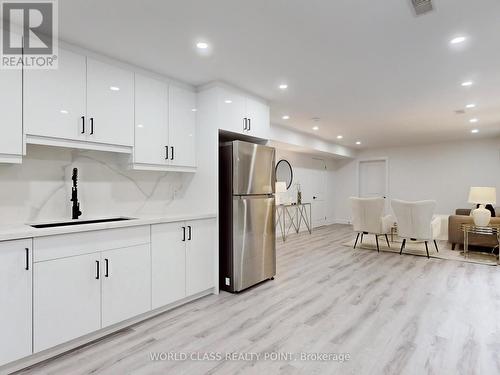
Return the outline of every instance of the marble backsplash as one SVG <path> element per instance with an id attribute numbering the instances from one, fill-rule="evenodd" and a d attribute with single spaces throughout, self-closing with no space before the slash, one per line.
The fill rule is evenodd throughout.
<path id="1" fill-rule="evenodd" d="M 0 164 L 0 225 L 39 222 L 71 218 L 71 177 L 73 168 L 79 168 L 79 198 L 83 214 L 81 218 L 116 216 L 139 216 L 173 214 L 181 213 L 185 204 L 183 197 L 194 175 L 187 173 L 139 171 L 129 170 L 127 164 L 130 155 L 29 145 L 22 165 Z"/>

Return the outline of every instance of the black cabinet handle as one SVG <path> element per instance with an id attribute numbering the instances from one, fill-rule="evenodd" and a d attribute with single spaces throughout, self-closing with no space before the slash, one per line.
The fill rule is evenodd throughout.
<path id="1" fill-rule="evenodd" d="M 249 117 L 248 121 L 248 125 L 247 130 L 250 131 L 251 129 L 251 120 Z"/>
<path id="2" fill-rule="evenodd" d="M 174 148 L 172 145 L 171 150 L 171 160 L 174 160 Z"/>
<path id="3" fill-rule="evenodd" d="M 26 260 L 25 270 L 29 270 L 29 248 L 25 248 L 25 252 Z"/>
<path id="4" fill-rule="evenodd" d="M 91 116 L 90 121 L 91 126 L 90 135 L 92 135 L 94 134 L 94 118 L 92 117 Z"/>
<path id="5" fill-rule="evenodd" d="M 188 226 L 188 240 L 190 241 L 192 238 L 192 230 L 191 226 Z"/>
<path id="6" fill-rule="evenodd" d="M 169 153 L 168 151 L 169 147 L 167 146 L 165 146 L 166 156 L 165 155 L 165 160 L 168 160 L 169 158 Z"/>
<path id="7" fill-rule="evenodd" d="M 105 259 L 105 276 L 106 278 L 109 277 L 109 260 L 107 259 Z"/>
<path id="8" fill-rule="evenodd" d="M 182 241 L 185 242 L 186 240 L 186 227 L 182 227 L 183 231 L 183 237 Z"/>
<path id="9" fill-rule="evenodd" d="M 94 277 L 98 280 L 100 277 L 100 262 L 96 260 L 96 277 Z"/>
<path id="10" fill-rule="evenodd" d="M 82 127 L 81 134 L 85 134 L 85 116 L 81 116 L 82 123 Z"/>
<path id="11" fill-rule="evenodd" d="M 243 130 L 246 131 L 247 129 L 247 118 L 244 118 L 243 121 L 244 127 L 243 125 Z"/>

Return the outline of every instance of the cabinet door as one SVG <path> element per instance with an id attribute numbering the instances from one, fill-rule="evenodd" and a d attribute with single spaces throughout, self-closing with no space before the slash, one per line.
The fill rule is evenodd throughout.
<path id="1" fill-rule="evenodd" d="M 214 236 L 216 229 L 215 220 L 199 220 L 187 222 L 188 230 L 188 239 L 186 247 L 186 292 L 188 296 L 204 291 L 210 288 L 214 287 L 214 261 L 215 257 L 214 244 Z"/>
<path id="2" fill-rule="evenodd" d="M 168 122 L 168 85 L 163 82 L 147 77 L 135 74 L 135 135 L 134 162 L 157 165 L 166 165 L 168 162 L 167 158 L 168 134 L 169 125 Z"/>
<path id="3" fill-rule="evenodd" d="M 17 241 L 0 242 L 0 333 L 0 366 L 4 364 L 29 355 L 32 353 L 32 316 L 32 261 L 31 240 L 21 240 Z"/>
<path id="4" fill-rule="evenodd" d="M 219 124 L 220 129 L 240 133 L 247 133 L 244 129 L 245 127 L 244 118 L 247 117 L 246 110 L 246 97 L 234 91 L 220 87 L 218 96 Z"/>
<path id="5" fill-rule="evenodd" d="M 102 328 L 146 312 L 151 309 L 151 261 L 150 244 L 146 244 L 108 251 L 103 252 L 101 256 L 102 262 Z"/>
<path id="6" fill-rule="evenodd" d="M 247 116 L 250 120 L 250 129 L 247 134 L 263 138 L 267 138 L 269 136 L 270 118 L 269 106 L 262 102 L 252 98 L 247 98 L 246 103 L 246 108 Z"/>
<path id="7" fill-rule="evenodd" d="M 114 66 L 89 58 L 87 58 L 87 114 L 89 118 L 89 126 L 88 141 L 117 145 L 133 146 L 134 104 L 134 76 L 133 72 L 124 70 Z"/>
<path id="8" fill-rule="evenodd" d="M 0 138 L 0 162 L 7 161 L 15 161 L 20 162 L 20 157 L 23 152 L 22 115 L 22 70 L 0 70 L 0 111 L 1 115 L 0 124 L 2 131 Z"/>
<path id="9" fill-rule="evenodd" d="M 83 121 L 82 116 L 85 116 L 86 84 L 86 57 L 66 50 L 59 50 L 59 56 L 58 69 L 50 70 L 26 70 L 24 78 L 24 125 L 26 134 L 31 135 L 64 139 L 73 140 L 85 140 L 86 136 Z"/>
<path id="10" fill-rule="evenodd" d="M 195 143 L 196 121 L 196 93 L 190 91 L 176 86 L 170 86 L 170 93 L 169 97 L 170 109 L 169 134 L 169 142 L 170 146 L 174 147 L 174 154 L 170 165 L 189 167 L 196 167 L 196 150 Z"/>
<path id="11" fill-rule="evenodd" d="M 152 258 L 152 305 L 153 309 L 161 307 L 186 297 L 186 248 L 185 223 L 180 222 L 178 223 L 173 223 L 153 225 L 151 234 Z"/>
<path id="12" fill-rule="evenodd" d="M 99 254 L 95 253 L 43 262 L 34 264 L 34 307 L 33 311 L 34 323 L 34 351 L 37 352 L 79 337 L 100 329 L 101 280 L 98 271 Z"/>

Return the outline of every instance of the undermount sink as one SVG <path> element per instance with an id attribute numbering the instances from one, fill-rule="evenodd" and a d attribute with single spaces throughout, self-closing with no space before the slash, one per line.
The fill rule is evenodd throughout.
<path id="1" fill-rule="evenodd" d="M 133 220 L 136 218 L 118 217 L 116 218 L 99 219 L 93 220 L 78 220 L 63 222 L 50 223 L 38 224 L 33 224 L 29 226 L 36 228 L 47 228 L 67 226 L 81 225 L 90 224 L 100 223 L 115 222 Z"/>

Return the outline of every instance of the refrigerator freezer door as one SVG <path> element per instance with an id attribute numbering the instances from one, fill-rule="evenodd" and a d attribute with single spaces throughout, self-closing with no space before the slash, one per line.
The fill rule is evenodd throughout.
<path id="1" fill-rule="evenodd" d="M 233 287 L 234 291 L 239 291 L 275 276 L 276 272 L 275 222 L 275 201 L 274 197 L 262 196 L 235 197 L 233 199 Z"/>
<path id="2" fill-rule="evenodd" d="M 274 193 L 275 175 L 275 149 L 270 147 L 239 141 L 233 142 L 233 195 L 247 195 L 270 194 Z"/>

